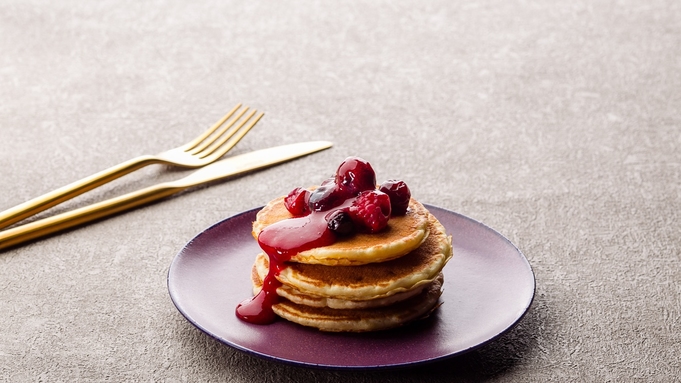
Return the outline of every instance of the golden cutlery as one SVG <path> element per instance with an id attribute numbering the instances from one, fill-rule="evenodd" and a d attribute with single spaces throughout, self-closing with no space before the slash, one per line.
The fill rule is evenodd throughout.
<path id="1" fill-rule="evenodd" d="M 234 176 L 277 164 L 319 151 L 330 148 L 333 143 L 326 141 L 313 141 L 274 147 L 251 152 L 224 159 L 202 168 L 179 180 L 159 184 L 117 197 L 10 229 L 0 232 L 0 249 L 4 249 L 15 245 L 69 228 L 122 212 L 176 193 L 193 186 Z"/>
<path id="2" fill-rule="evenodd" d="M 258 111 L 254 110 L 244 117 L 249 108 L 245 107 L 239 111 L 241 104 L 237 104 L 234 108 L 210 128 L 185 145 L 154 155 L 145 155 L 137 157 L 28 201 L 0 213 L 0 229 L 24 219 L 111 181 L 146 166 L 159 163 L 192 168 L 202 167 L 215 161 L 221 157 L 240 141 L 249 130 L 265 115 L 261 113 L 252 119 Z M 224 123 L 233 116 L 229 123 Z"/>

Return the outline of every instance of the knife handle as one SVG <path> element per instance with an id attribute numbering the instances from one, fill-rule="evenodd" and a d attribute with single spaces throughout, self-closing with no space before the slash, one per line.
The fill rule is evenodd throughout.
<path id="1" fill-rule="evenodd" d="M 156 162 L 152 156 L 140 156 L 109 168 L 87 177 L 30 200 L 0 213 L 0 228 L 4 228 L 47 209 L 77 196 L 109 182 L 122 176 Z"/>
<path id="2" fill-rule="evenodd" d="M 175 182 L 168 182 L 159 184 L 107 200 L 23 225 L 0 232 L 0 250 L 8 248 L 13 246 L 86 223 L 128 210 L 168 196 L 184 190 L 188 187 Z"/>

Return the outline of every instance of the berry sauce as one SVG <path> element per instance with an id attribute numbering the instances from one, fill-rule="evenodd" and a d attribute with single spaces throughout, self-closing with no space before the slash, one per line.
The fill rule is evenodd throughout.
<path id="1" fill-rule="evenodd" d="M 258 243 L 269 258 L 269 270 L 263 282 L 263 287 L 257 295 L 240 303 L 236 309 L 237 317 L 247 322 L 255 324 L 268 324 L 273 322 L 276 318 L 271 306 L 277 303 L 279 298 L 275 290 L 282 285 L 275 277 L 286 267 L 286 262 L 298 253 L 312 248 L 330 245 L 335 242 L 336 236 L 327 226 L 326 216 L 327 212 L 314 212 L 304 217 L 286 219 L 273 224 L 262 230 L 258 237 Z"/>
<path id="2" fill-rule="evenodd" d="M 356 224 L 367 228 L 369 233 L 377 231 L 386 225 L 389 217 L 391 196 L 384 198 L 367 193 L 363 198 L 362 193 L 376 189 L 375 172 L 369 163 L 359 157 L 349 157 L 339 166 L 335 176 L 324 181 L 320 187 L 311 192 L 301 188 L 294 189 L 284 200 L 285 207 L 294 217 L 277 222 L 263 229 L 258 236 L 258 243 L 269 258 L 269 270 L 263 281 L 263 287 L 257 295 L 240 303 L 236 309 L 237 318 L 255 324 L 271 324 L 276 318 L 272 308 L 280 300 L 275 290 L 283 284 L 276 279 L 291 258 L 302 251 L 333 244 L 336 240 L 337 235 L 348 235 L 354 232 Z M 384 207 L 380 202 L 387 198 L 387 214 Z M 381 195 L 385 196 L 383 192 L 378 191 Z M 360 222 L 354 222 L 357 217 Z M 335 214 L 338 209 L 341 213 Z"/>

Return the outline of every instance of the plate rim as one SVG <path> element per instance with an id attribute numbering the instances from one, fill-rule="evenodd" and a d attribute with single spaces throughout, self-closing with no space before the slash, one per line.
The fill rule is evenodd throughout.
<path id="1" fill-rule="evenodd" d="M 253 214 L 260 210 L 263 206 L 256 207 L 239 212 L 215 222 L 199 232 L 183 245 L 175 255 L 168 269 L 166 280 L 169 295 L 174 306 L 188 322 L 205 334 L 224 345 L 252 356 L 279 363 L 289 365 L 319 369 L 340 370 L 353 370 L 357 371 L 366 370 L 400 369 L 421 366 L 460 356 L 480 348 L 498 339 L 513 330 L 527 314 L 532 306 L 536 295 L 536 277 L 529 261 L 519 248 L 504 235 L 482 222 L 457 212 L 431 204 L 422 203 L 430 211 L 438 211 L 443 214 L 450 214 L 467 221 L 483 229 L 491 232 L 511 246 L 517 254 L 531 277 L 532 286 L 528 301 L 523 305 L 522 311 L 515 320 L 504 329 L 488 339 L 459 351 L 415 361 L 369 365 L 342 365 L 308 362 L 277 356 L 251 349 L 234 342 L 224 339 L 209 331 L 189 315 L 178 303 L 173 293 L 174 289 L 171 285 L 171 274 L 175 266 L 187 248 L 191 246 L 194 241 L 228 221 L 236 219 L 246 215 Z"/>

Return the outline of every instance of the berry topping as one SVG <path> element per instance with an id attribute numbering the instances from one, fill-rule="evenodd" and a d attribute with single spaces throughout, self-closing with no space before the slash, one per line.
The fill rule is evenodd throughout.
<path id="1" fill-rule="evenodd" d="M 299 187 L 292 190 L 285 198 L 284 203 L 287 210 L 295 217 L 301 217 L 307 215 L 311 212 L 309 205 L 310 193 L 311 192 L 306 189 Z"/>
<path id="2" fill-rule="evenodd" d="M 330 184 L 334 184 L 335 186 L 335 176 L 332 176 L 324 180 L 321 184 L 321 186 L 324 186 Z"/>
<path id="3" fill-rule="evenodd" d="M 354 223 L 347 212 L 343 210 L 339 209 L 333 211 L 326 216 L 327 224 L 328 229 L 334 232 L 339 235 L 348 235 L 353 233 L 355 229 Z"/>
<path id="4" fill-rule="evenodd" d="M 309 205 L 312 211 L 324 211 L 340 205 L 347 199 L 351 197 L 347 191 L 338 187 L 335 183 L 327 180 L 319 187 L 312 192 L 309 199 Z"/>
<path id="5" fill-rule="evenodd" d="M 388 195 L 378 190 L 368 190 L 360 193 L 349 207 L 348 212 L 354 223 L 359 229 L 370 233 L 374 233 L 379 231 L 386 227 L 391 213 L 390 199 Z"/>
<path id="6" fill-rule="evenodd" d="M 358 157 L 349 157 L 344 161 L 343 161 L 337 170 L 336 175 L 336 183 L 341 188 L 347 190 L 350 194 L 354 196 L 365 190 L 372 190 L 376 189 L 376 176 L 374 170 L 368 162 Z"/>
<path id="7" fill-rule="evenodd" d="M 404 181 L 398 180 L 389 180 L 382 183 L 379 189 L 381 192 L 385 193 L 389 196 L 392 210 L 391 215 L 402 215 L 406 214 L 411 196 L 410 190 Z"/>

